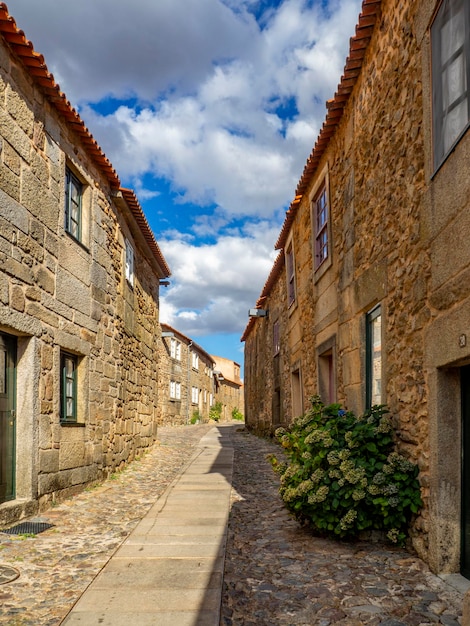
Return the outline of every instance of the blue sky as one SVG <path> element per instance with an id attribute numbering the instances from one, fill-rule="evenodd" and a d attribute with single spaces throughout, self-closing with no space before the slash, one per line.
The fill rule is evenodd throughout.
<path id="1" fill-rule="evenodd" d="M 229 358 L 243 365 L 243 345 L 239 340 L 248 320 L 247 311 L 255 304 L 275 259 L 274 245 L 287 210 L 326 113 L 325 101 L 333 96 L 341 75 L 361 4 L 358 0 L 134 0 L 130 3 L 123 0 L 10 0 L 8 7 L 18 25 L 45 59 L 50 71 L 109 158 L 124 185 L 134 189 L 172 272 L 170 287 L 161 290 L 161 320 L 188 335 L 210 353 Z"/>

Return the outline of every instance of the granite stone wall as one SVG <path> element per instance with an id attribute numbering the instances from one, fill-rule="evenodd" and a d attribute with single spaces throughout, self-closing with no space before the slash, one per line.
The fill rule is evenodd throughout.
<path id="1" fill-rule="evenodd" d="M 296 300 L 287 308 L 285 274 L 272 283 L 262 307 L 270 309 L 270 317 L 257 319 L 246 336 L 245 379 L 248 424 L 255 430 L 270 432 L 275 420 L 268 398 L 274 393 L 270 333 L 273 309 L 280 312 L 282 353 L 281 386 L 285 421 L 289 422 L 299 413 L 299 404 L 293 396 L 293 373 L 300 370 L 303 409 L 311 395 L 319 393 L 328 402 L 322 368 L 333 366 L 334 379 L 327 382 L 334 399 L 357 413 L 364 412 L 366 396 L 366 314 L 379 304 L 382 312 L 382 401 L 390 408 L 399 450 L 418 465 L 424 507 L 411 528 L 412 545 L 436 572 L 459 572 L 460 527 L 461 469 L 461 408 L 460 367 L 470 362 L 469 328 L 470 262 L 468 239 L 470 228 L 468 163 L 470 140 L 466 132 L 436 172 L 432 162 L 432 114 L 430 24 L 438 2 L 383 0 L 361 67 L 341 120 L 299 200 L 283 246 L 285 253 L 291 246 L 295 259 Z M 315 270 L 314 223 L 311 204 L 322 184 L 326 183 L 330 212 L 328 261 Z"/>
<path id="2" fill-rule="evenodd" d="M 33 83 L 22 65 L 0 44 L 0 332 L 12 337 L 17 344 L 16 451 L 16 499 L 0 505 L 0 522 L 5 522 L 66 495 L 118 469 L 153 444 L 161 416 L 158 404 L 158 361 L 155 357 L 160 337 L 158 310 L 159 269 L 130 210 L 70 127 Z M 72 425 L 60 423 L 60 360 L 61 350 L 76 355 L 78 360 L 78 392 L 77 423 Z M 70 168 L 83 184 L 82 225 L 84 234 L 79 242 L 64 229 L 65 169 Z M 130 285 L 124 276 L 125 238 L 131 243 L 135 254 L 134 284 Z"/>

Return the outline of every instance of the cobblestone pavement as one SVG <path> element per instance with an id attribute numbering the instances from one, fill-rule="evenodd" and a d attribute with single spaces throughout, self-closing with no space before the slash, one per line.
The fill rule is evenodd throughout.
<path id="1" fill-rule="evenodd" d="M 17 580 L 0 586 L 0 624 L 11 626 L 57 626 L 93 579 L 140 520 L 187 463 L 200 439 L 214 425 L 205 424 L 185 427 L 159 427 L 159 444 L 149 453 L 103 483 L 44 512 L 39 519 L 52 523 L 54 527 L 34 537 L 11 536 L 0 532 L 0 564 L 17 568 L 21 574 Z"/>
<path id="2" fill-rule="evenodd" d="M 233 438 L 235 454 L 231 512 L 226 555 L 221 625 L 226 626 L 328 626 L 332 625 L 351 626 L 371 625 L 390 626 L 443 624 L 447 626 L 457 626 L 460 622 L 462 595 L 433 574 L 421 560 L 400 549 L 364 542 L 338 542 L 314 537 L 287 513 L 278 496 L 278 478 L 264 460 L 267 454 L 279 452 L 280 448 L 275 444 L 238 431 Z"/>
<path id="3" fill-rule="evenodd" d="M 242 424 L 231 426 L 235 457 L 232 504 L 228 533 L 224 579 L 221 626 L 286 626 L 373 625 L 388 626 L 441 624 L 452 626 L 459 624 L 462 595 L 431 573 L 422 561 L 404 551 L 375 544 L 336 542 L 315 538 L 293 520 L 282 506 L 277 492 L 278 479 L 265 459 L 266 454 L 279 450 L 275 444 L 248 434 Z M 146 512 L 188 462 L 197 443 L 213 424 L 183 427 L 166 427 L 159 430 L 160 443 L 149 453 L 109 480 L 43 513 L 40 518 L 55 526 L 33 538 L 0 534 L 0 566 L 14 566 L 21 575 L 14 581 L 0 586 L 0 624 L 11 626 L 58 626 L 85 589 Z"/>

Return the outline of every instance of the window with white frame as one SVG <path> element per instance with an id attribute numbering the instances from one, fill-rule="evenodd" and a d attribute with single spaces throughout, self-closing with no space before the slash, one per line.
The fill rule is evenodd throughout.
<path id="1" fill-rule="evenodd" d="M 181 383 L 173 380 L 171 381 L 170 382 L 170 397 L 171 399 L 180 400 L 181 398 Z"/>
<path id="2" fill-rule="evenodd" d="M 295 271 L 295 264 L 293 247 L 291 242 L 288 247 L 285 254 L 286 260 L 287 283 L 288 299 L 288 306 L 290 306 L 295 302 L 296 298 Z"/>
<path id="3" fill-rule="evenodd" d="M 199 400 L 199 391 L 198 387 L 194 387 L 193 385 L 192 390 L 192 396 L 191 396 L 193 405 L 194 404 L 198 404 Z"/>
<path id="4" fill-rule="evenodd" d="M 125 243 L 125 276 L 128 283 L 132 286 L 134 285 L 134 250 L 130 242 L 126 238 Z"/>
<path id="5" fill-rule="evenodd" d="M 432 63 L 433 127 L 434 168 L 438 167 L 449 153 L 468 126 L 470 121 L 470 3 L 466 0 L 443 0 L 431 27 Z"/>
<path id="6" fill-rule="evenodd" d="M 171 338 L 170 343 L 170 357 L 179 361 L 181 360 L 181 342 L 174 338 Z"/>
<path id="7" fill-rule="evenodd" d="M 198 369 L 199 367 L 199 356 L 197 353 L 193 352 L 192 353 L 192 366 L 194 369 Z"/>

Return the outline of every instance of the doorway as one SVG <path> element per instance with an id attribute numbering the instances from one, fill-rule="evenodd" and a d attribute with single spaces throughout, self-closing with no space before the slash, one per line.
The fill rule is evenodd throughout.
<path id="1" fill-rule="evenodd" d="M 16 337 L 0 333 L 0 503 L 11 500 L 15 498 L 15 476 L 16 428 Z"/>
<path id="2" fill-rule="evenodd" d="M 461 550 L 460 569 L 463 576 L 470 579 L 470 476 L 470 364 L 461 368 L 462 438 L 462 483 L 461 492 L 462 496 L 461 509 Z"/>

